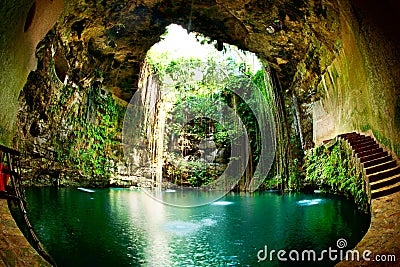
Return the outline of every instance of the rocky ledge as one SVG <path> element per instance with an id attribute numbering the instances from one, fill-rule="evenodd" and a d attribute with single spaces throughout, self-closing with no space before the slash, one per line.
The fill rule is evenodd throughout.
<path id="1" fill-rule="evenodd" d="M 51 266 L 44 258 L 39 255 L 35 249 L 31 246 L 18 227 L 12 216 L 8 207 L 7 199 L 0 199 L 0 266 L 24 267 L 28 266 L 37 267 Z"/>

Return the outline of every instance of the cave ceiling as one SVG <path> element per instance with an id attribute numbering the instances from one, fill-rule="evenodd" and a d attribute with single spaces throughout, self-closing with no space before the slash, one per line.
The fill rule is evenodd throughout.
<path id="1" fill-rule="evenodd" d="M 103 81 L 103 86 L 121 98 L 128 101 L 137 88 L 140 70 L 147 51 L 160 40 L 160 36 L 165 32 L 165 27 L 172 23 L 178 24 L 192 32 L 199 32 L 214 40 L 235 45 L 242 49 L 256 53 L 261 60 L 277 73 L 283 90 L 292 92 L 302 99 L 315 100 L 315 87 L 321 74 L 332 61 L 340 47 L 340 29 L 338 13 L 335 4 L 328 1 L 291 1 L 285 0 L 253 1 L 230 1 L 226 0 L 208 1 L 151 0 L 137 1 L 120 0 L 112 1 L 84 1 L 72 0 L 66 3 L 64 14 L 59 20 L 54 30 L 59 39 L 58 48 L 69 62 L 69 77 L 76 83 L 82 83 L 95 76 L 100 70 Z"/>

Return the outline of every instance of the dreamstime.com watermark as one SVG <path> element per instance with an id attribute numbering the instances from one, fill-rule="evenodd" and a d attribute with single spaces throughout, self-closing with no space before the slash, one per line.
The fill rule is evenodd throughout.
<path id="1" fill-rule="evenodd" d="M 285 250 L 272 250 L 268 251 L 268 247 L 267 245 L 262 249 L 258 251 L 257 256 L 259 262 L 266 261 L 272 261 L 276 260 L 286 262 L 286 261 L 301 262 L 313 262 L 330 260 L 331 261 L 344 261 L 342 260 L 351 261 L 364 261 L 387 262 L 396 262 L 396 255 L 392 254 L 387 254 L 385 255 L 381 254 L 373 255 L 373 252 L 369 250 L 365 250 L 361 252 L 355 249 L 349 250 L 344 250 L 347 245 L 347 241 L 343 238 L 338 239 L 336 244 L 337 248 L 330 247 L 327 249 L 323 250 L 319 253 L 314 250 L 304 250 L 300 251 L 296 250 L 290 250 L 289 252 Z"/>

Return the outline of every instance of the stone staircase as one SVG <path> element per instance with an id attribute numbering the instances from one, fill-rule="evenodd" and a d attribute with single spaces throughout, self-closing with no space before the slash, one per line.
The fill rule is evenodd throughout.
<path id="1" fill-rule="evenodd" d="M 353 156 L 355 156 L 363 169 L 364 175 L 370 187 L 371 199 L 377 198 L 391 194 L 400 191 L 400 167 L 396 160 L 375 141 L 372 137 L 353 132 L 350 133 L 339 135 L 339 138 L 347 141 L 353 151 Z"/>

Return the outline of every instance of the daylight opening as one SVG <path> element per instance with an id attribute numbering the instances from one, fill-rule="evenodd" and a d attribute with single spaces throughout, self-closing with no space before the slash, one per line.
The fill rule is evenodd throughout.
<path id="1" fill-rule="evenodd" d="M 158 189 L 185 188 L 200 188 L 228 192 L 235 188 L 252 191 L 262 182 L 269 170 L 269 162 L 259 170 L 258 178 L 254 179 L 256 168 L 260 160 L 261 150 L 267 145 L 261 142 L 262 129 L 269 129 L 270 116 L 268 117 L 266 86 L 268 82 L 262 69 L 262 65 L 255 54 L 241 50 L 234 46 L 218 42 L 198 33 L 189 33 L 179 25 L 171 24 L 167 29 L 160 42 L 156 44 L 148 51 L 139 86 L 139 90 L 132 99 L 132 116 L 141 126 L 141 131 L 137 131 L 137 123 L 133 123 L 131 131 L 138 134 L 131 141 L 132 147 L 125 151 L 133 166 L 137 168 L 134 172 L 146 170 L 151 173 L 152 185 Z M 148 160 L 143 167 L 143 149 L 149 154 Z M 129 131 L 129 125 L 125 125 L 125 133 Z M 270 141 L 268 146 L 275 148 Z"/>

